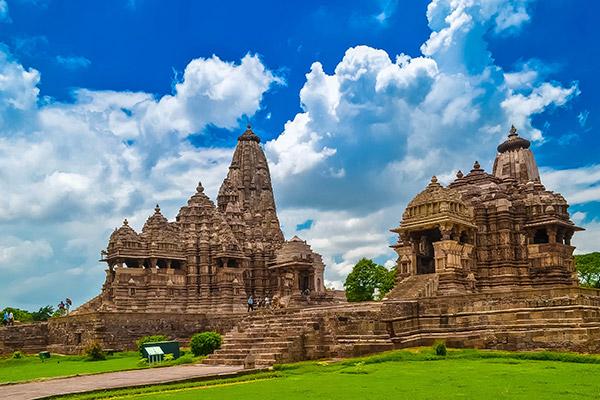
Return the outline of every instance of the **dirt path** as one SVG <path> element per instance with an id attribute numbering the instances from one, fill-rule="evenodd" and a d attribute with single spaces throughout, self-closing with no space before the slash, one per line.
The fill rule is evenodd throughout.
<path id="1" fill-rule="evenodd" d="M 95 390 L 110 389 L 141 385 L 167 383 L 208 376 L 228 375 L 241 371 L 244 367 L 236 366 L 212 366 L 200 364 L 168 367 L 105 373 L 85 376 L 51 379 L 50 380 L 9 385 L 0 387 L 0 398 L 15 400 L 22 400 L 37 399 L 54 395 L 85 392 Z"/>

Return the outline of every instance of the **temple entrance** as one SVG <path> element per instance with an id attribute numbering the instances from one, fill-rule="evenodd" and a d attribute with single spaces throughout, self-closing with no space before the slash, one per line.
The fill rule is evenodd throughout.
<path id="1" fill-rule="evenodd" d="M 310 274 L 307 272 L 301 272 L 299 275 L 299 288 L 301 292 L 303 292 L 307 290 L 310 290 Z"/>
<path id="2" fill-rule="evenodd" d="M 441 234 L 438 228 L 427 230 L 428 231 L 419 232 L 418 239 L 417 263 L 416 274 L 428 274 L 435 273 L 435 264 L 433 243 L 437 241 L 441 240 Z"/>

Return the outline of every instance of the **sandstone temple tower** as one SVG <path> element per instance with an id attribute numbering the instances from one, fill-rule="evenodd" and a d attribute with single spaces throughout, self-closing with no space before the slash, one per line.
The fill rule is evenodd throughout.
<path id="1" fill-rule="evenodd" d="M 280 298 L 285 303 L 321 302 L 330 300 L 323 283 L 324 266 L 320 255 L 312 251 L 304 241 L 296 237 L 286 243 L 278 221 L 267 160 L 260 145 L 260 139 L 249 127 L 239 138 L 228 173 L 219 191 L 216 205 L 207 197 L 201 184 L 179 212 L 175 221 L 170 222 L 162 215 L 158 204 L 139 234 L 126 221 L 111 236 L 106 250 L 102 252 L 102 261 L 108 264 L 106 280 L 100 295 L 84 305 L 78 311 L 160 312 L 165 311 L 196 313 L 218 311 L 231 312 L 243 310 L 249 294 L 261 299 L 265 296 Z"/>
<path id="2" fill-rule="evenodd" d="M 399 227 L 391 230 L 399 234 L 399 241 L 393 247 L 397 253 L 398 284 L 391 296 L 402 296 L 408 292 L 420 290 L 429 295 L 471 293 L 518 288 L 552 286 L 572 287 L 578 285 L 573 263 L 571 239 L 575 231 L 583 229 L 574 225 L 569 216 L 567 203 L 562 195 L 546 190 L 541 181 L 529 141 L 518 136 L 516 129 L 512 126 L 507 140 L 498 146 L 492 174 L 486 173 L 476 161 L 468 175 L 458 171 L 455 180 L 446 187 L 442 186 L 434 175 L 428 186 L 408 204 Z"/>

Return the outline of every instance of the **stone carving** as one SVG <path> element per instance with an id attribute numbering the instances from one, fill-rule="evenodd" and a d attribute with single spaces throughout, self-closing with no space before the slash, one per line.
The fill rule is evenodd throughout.
<path id="1" fill-rule="evenodd" d="M 324 266 L 320 255 L 313 252 L 305 242 L 296 237 L 286 243 L 278 221 L 267 160 L 260 145 L 260 139 L 249 126 L 239 138 L 228 173 L 219 191 L 216 206 L 206 195 L 200 182 L 186 205 L 181 208 L 174 222 L 169 222 L 162 214 L 158 204 L 139 234 L 126 221 L 111 236 L 106 250 L 102 252 L 102 259 L 108 266 L 106 279 L 99 297 L 81 307 L 77 312 L 110 311 L 176 312 L 241 311 L 249 294 L 261 298 L 277 294 L 281 297 L 291 297 L 285 302 L 304 301 L 301 293 L 314 292 L 313 300 L 330 301 L 323 283 Z"/>
<path id="2" fill-rule="evenodd" d="M 529 141 L 520 137 L 513 125 L 506 141 L 499 145 L 492 174 L 485 173 L 477 160 L 468 175 L 458 171 L 455 180 L 444 188 L 434 176 L 428 186 L 408 204 L 399 227 L 391 230 L 399 234 L 399 242 L 393 246 L 398 255 L 398 278 L 400 282 L 411 275 L 438 274 L 438 294 L 484 291 L 500 288 L 560 285 L 569 287 L 576 285 L 572 255 L 574 248 L 570 242 L 573 233 L 581 229 L 570 220 L 567 203 L 561 195 L 546 190 L 541 181 Z M 403 295 L 396 289 L 395 296 Z"/>

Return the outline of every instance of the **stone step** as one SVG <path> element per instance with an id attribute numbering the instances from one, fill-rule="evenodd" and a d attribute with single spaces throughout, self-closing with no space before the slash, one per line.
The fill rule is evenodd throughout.
<path id="1" fill-rule="evenodd" d="M 261 343 L 252 345 L 251 348 L 259 350 L 264 348 L 265 349 L 272 349 L 283 350 L 288 348 L 293 342 L 274 342 L 272 343 Z M 223 345 L 222 345 L 220 350 L 247 350 L 250 346 L 245 344 L 237 343 L 228 343 Z"/>

